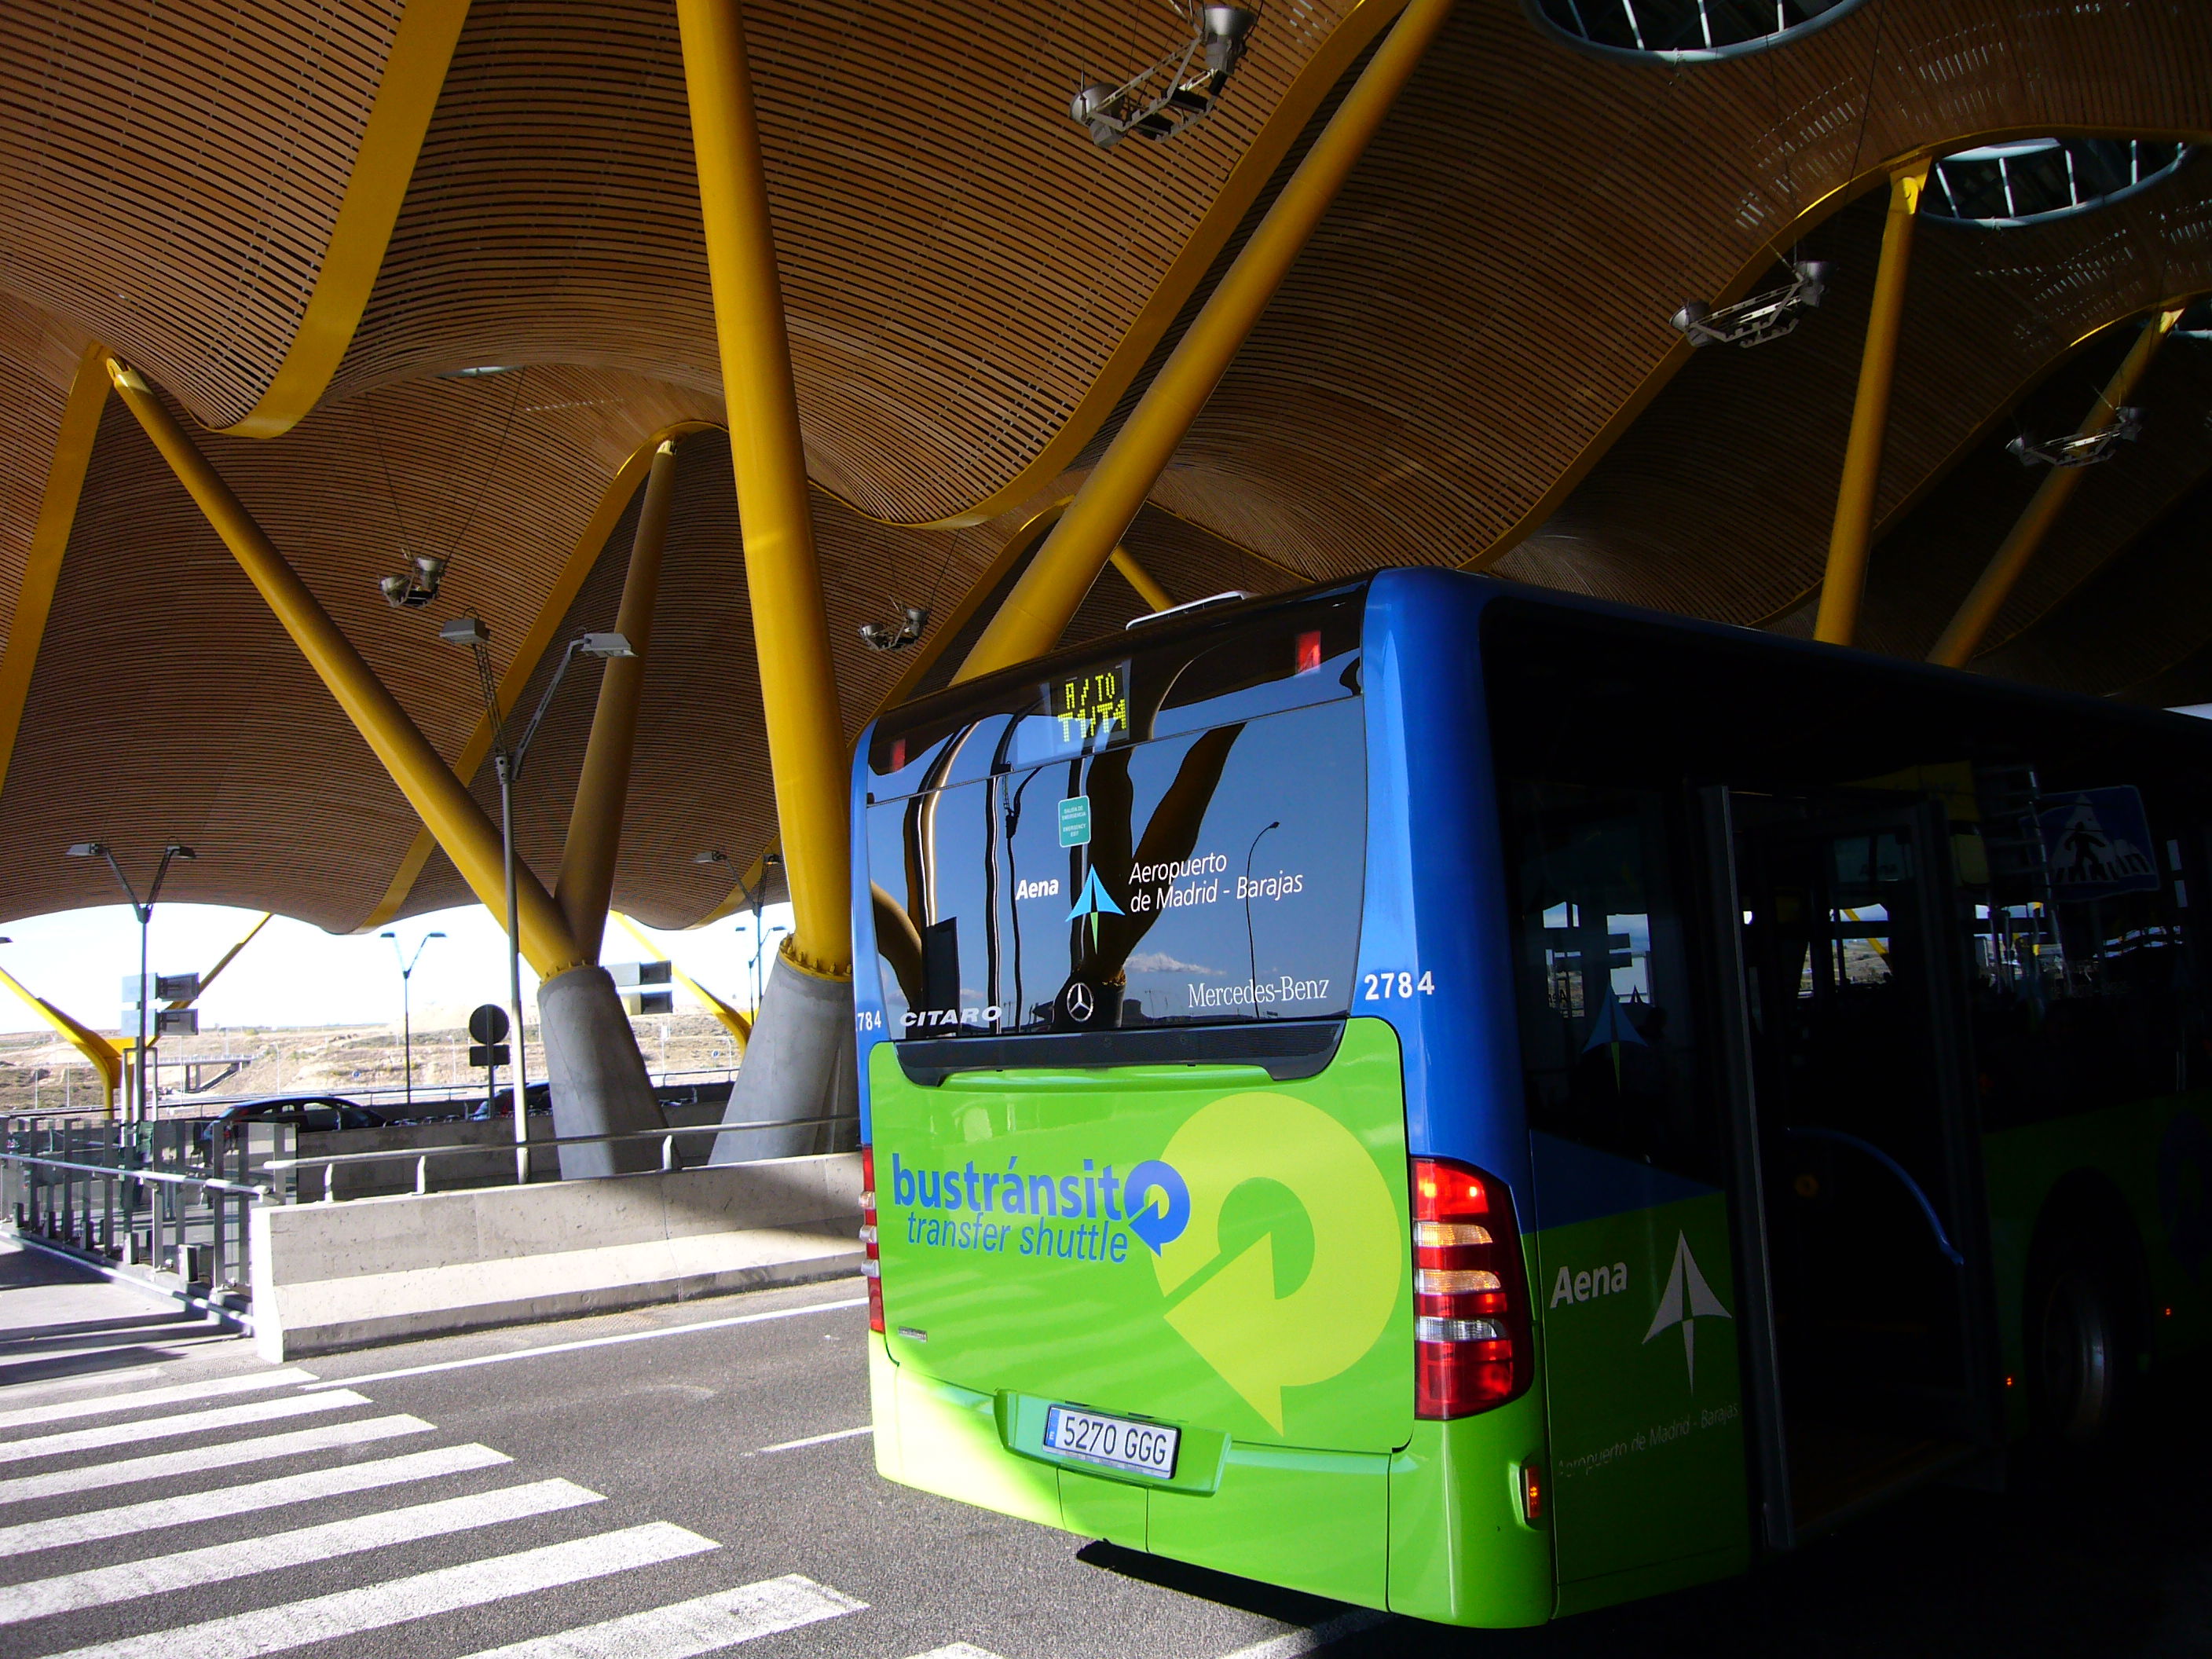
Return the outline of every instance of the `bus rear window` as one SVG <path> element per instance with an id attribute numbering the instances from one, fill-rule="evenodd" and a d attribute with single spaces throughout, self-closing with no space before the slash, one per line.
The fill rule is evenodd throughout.
<path id="1" fill-rule="evenodd" d="M 1360 702 L 1341 688 L 1333 699 L 1145 741 L 1078 744 L 1073 753 L 869 807 L 868 835 L 888 1029 L 895 1038 L 1004 1035 L 1342 1016 L 1349 1011 L 1361 903 L 1364 843 L 1364 759 Z"/>

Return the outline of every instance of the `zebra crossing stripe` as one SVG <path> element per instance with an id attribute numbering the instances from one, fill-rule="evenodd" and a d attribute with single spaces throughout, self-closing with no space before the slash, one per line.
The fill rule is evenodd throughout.
<path id="1" fill-rule="evenodd" d="M 795 1574 L 471 1655 L 467 1659 L 690 1659 L 750 1640 L 865 1609 L 866 1604 Z"/>
<path id="2" fill-rule="evenodd" d="M 0 1412 L 0 1431 L 79 1417 L 132 1410 L 287 1386 L 316 1380 L 314 1372 L 293 1369 L 101 1395 L 97 1397 Z"/>
<path id="3" fill-rule="evenodd" d="M 361 1633 L 720 1548 L 714 1541 L 670 1523 L 653 1522 L 197 1624 L 76 1649 L 49 1659 L 173 1659 L 180 1653 L 196 1659 L 244 1659 Z"/>
<path id="4" fill-rule="evenodd" d="M 206 1492 L 0 1528 L 0 1559 L 261 1510 L 312 1499 L 422 1480 L 509 1462 L 507 1455 L 480 1444 L 472 1443 L 261 1480 Z"/>
<path id="5" fill-rule="evenodd" d="M 152 1419 L 64 1431 L 0 1443 L 0 1464 L 222 1429 L 371 1402 L 366 1397 L 346 1389 L 169 1415 Z"/>
<path id="6" fill-rule="evenodd" d="M 179 1476 L 197 1476 L 229 1467 L 432 1431 L 434 1425 L 410 1415 L 395 1414 L 202 1448 L 194 1448 L 0 1480 L 0 1504 L 60 1495 L 73 1495 L 111 1486 Z"/>
<path id="7" fill-rule="evenodd" d="M 601 1495 L 563 1480 L 553 1479 L 218 1545 L 0 1587 L 0 1625 L 149 1596 L 264 1571 L 304 1565 L 604 1501 Z"/>

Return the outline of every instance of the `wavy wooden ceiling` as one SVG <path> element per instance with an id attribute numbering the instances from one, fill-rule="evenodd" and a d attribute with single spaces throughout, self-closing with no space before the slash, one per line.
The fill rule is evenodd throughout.
<path id="1" fill-rule="evenodd" d="M 0 9 L 0 287 L 102 339 L 127 343 L 137 361 L 210 425 L 228 425 L 250 410 L 283 364 L 313 294 L 399 22 L 404 0 L 285 6 L 226 0 L 13 0 Z"/>
<path id="2" fill-rule="evenodd" d="M 1786 49 L 1725 64 L 1642 68 L 1583 55 L 1541 33 L 1515 0 L 1467 0 L 1131 532 L 1127 544 L 1178 599 L 1232 586 L 1263 591 L 1388 562 L 1480 562 L 1548 517 L 1548 532 L 1506 560 L 1518 574 L 1748 620 L 1786 605 L 1817 573 L 1872 256 L 1875 198 L 1808 233 L 1839 263 L 1835 300 L 1790 342 L 1689 361 L 1664 319 L 1683 301 L 1764 281 L 1765 247 L 1869 185 L 1881 160 L 1928 143 L 1999 129 L 2212 131 L 2212 14 L 2156 3 L 2027 13 L 2002 0 L 1878 0 Z M 1209 247 L 1266 158 L 1297 137 L 1269 113 L 1310 106 L 1352 0 L 1271 15 L 1222 112 L 1187 139 L 1097 151 L 1064 115 L 1066 90 L 1164 50 L 1177 27 L 1164 5 L 983 7 L 970 0 L 805 8 L 748 7 L 847 729 L 855 730 L 908 663 L 865 651 L 855 630 L 907 599 L 947 617 L 1039 506 L 1066 493 L 1128 402 L 1132 325 L 1188 314 Z M 656 0 L 475 0 L 358 327 L 322 403 L 277 441 L 204 437 L 209 453 L 445 755 L 459 758 L 480 719 L 465 660 L 433 638 L 434 620 L 470 607 L 490 619 L 501 659 L 553 604 L 560 636 L 611 618 L 629 531 L 577 548 L 617 470 L 654 431 L 721 416 L 672 9 Z M 94 0 L 0 15 L 0 607 L 11 605 L 72 372 L 90 337 L 138 362 L 203 424 L 235 422 L 283 371 L 333 244 L 401 8 L 313 12 Z M 83 836 L 199 845 L 177 896 L 271 905 L 337 928 L 358 926 L 386 897 L 417 826 L 128 419 L 106 414 L 0 805 L 0 917 L 112 897 L 59 847 Z M 1892 505 L 1936 500 L 1949 462 L 2090 329 L 2204 261 L 2202 167 L 2121 208 L 2004 240 L 1924 229 L 1898 406 L 1911 464 L 1885 482 Z M 690 858 L 717 848 L 741 868 L 773 830 L 741 556 L 723 439 L 687 439 L 617 902 L 652 921 L 690 921 L 722 898 L 732 872 Z M 588 717 L 587 672 L 547 723 L 522 789 L 524 852 L 550 877 Z M 2053 556 L 2083 584 L 2074 599 L 2022 597 L 2026 641 L 2145 563 L 2094 536 Z M 428 613 L 392 613 L 374 590 L 404 548 L 453 554 L 445 599 Z M 1746 511 L 1697 520 L 1693 436 L 1761 471 Z M 1139 607 L 1109 575 L 1070 632 L 1111 630 Z M 404 889 L 407 910 L 461 901 L 459 881 L 435 856 Z M 1776 387 L 1814 412 L 1796 445 L 1774 441 Z M 2170 465 L 2132 500 L 2138 526 L 2185 483 Z M 989 521 L 951 532 L 886 525 L 956 517 L 985 503 Z M 531 367 L 485 379 L 438 378 L 486 363 Z"/>
<path id="3" fill-rule="evenodd" d="M 1496 563 L 1498 574 L 1750 625 L 1790 610 L 1819 586 L 1887 204 L 1881 191 L 1858 202 L 1808 236 L 1806 250 L 1832 263 L 1831 294 L 1790 337 L 1753 349 L 1713 347 L 1698 351 L 1540 530 Z M 1877 511 L 1887 521 L 1948 471 L 1985 424 L 2069 355 L 2075 341 L 2172 295 L 2212 286 L 2212 155 L 2200 156 L 2162 183 L 2101 211 L 2000 232 L 1931 220 L 1917 227 Z M 1924 653 L 1980 568 L 1969 543 L 1967 569 L 1953 559 L 1937 568 L 1923 553 L 1876 560 L 1861 642 L 1917 656 Z M 1891 624 L 1889 594 L 1898 581 L 1926 580 L 1942 615 Z M 2071 398 L 2079 406 L 2044 428 L 2072 431 L 2103 381 L 2100 374 Z M 2019 509 L 1996 498 L 1983 558 Z"/>
<path id="4" fill-rule="evenodd" d="M 746 17 L 810 465 L 822 483 L 877 517 L 920 522 L 960 514 L 1006 484 L 1055 435 L 1154 294 L 1304 64 L 1352 7 L 1348 0 L 1285 7 L 1260 29 L 1218 112 L 1177 143 L 1097 150 L 1066 116 L 1067 95 L 1085 78 L 1119 79 L 1174 45 L 1182 26 L 1159 0 L 1123 5 L 797 4 L 749 6 Z M 720 386 L 673 8 L 663 0 L 476 0 L 371 307 L 337 379 L 339 389 L 483 362 L 580 361 L 629 368 L 716 393 Z"/>
<path id="5" fill-rule="evenodd" d="M 2102 128 L 2212 131 L 2212 9 L 2166 5 L 2024 9 L 2006 0 L 1869 4 L 1783 49 L 1713 64 L 1642 66 L 1596 58 L 1539 38 L 1517 3 L 1462 4 L 1309 250 L 1197 424 L 1154 499 L 1221 535 L 1321 577 L 1386 562 L 1456 563 L 1484 558 L 1550 514 L 1553 495 L 1671 359 L 1689 356 L 1666 320 L 1686 298 L 1714 298 L 1743 276 L 1770 283 L 1769 246 L 1868 168 L 1924 145 L 1991 131 Z M 2023 300 L 2063 316 L 2104 276 L 2094 264 L 2042 282 L 2024 270 Z M 1808 478 L 1833 477 L 1832 457 L 1808 454 Z"/>

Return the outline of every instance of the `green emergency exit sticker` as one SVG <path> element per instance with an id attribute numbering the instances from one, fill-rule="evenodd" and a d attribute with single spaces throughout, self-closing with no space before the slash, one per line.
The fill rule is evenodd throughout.
<path id="1" fill-rule="evenodd" d="M 1059 844 L 1064 848 L 1088 845 L 1091 839 L 1091 805 L 1087 794 L 1060 800 L 1058 811 Z"/>

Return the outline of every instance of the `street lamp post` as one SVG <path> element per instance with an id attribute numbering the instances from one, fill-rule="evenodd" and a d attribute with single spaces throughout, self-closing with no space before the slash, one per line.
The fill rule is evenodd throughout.
<path id="1" fill-rule="evenodd" d="M 192 860 L 198 856 L 192 848 L 171 842 L 163 850 L 145 899 L 143 902 L 106 843 L 94 842 L 73 844 L 65 849 L 68 857 L 102 857 L 123 889 L 141 930 L 141 945 L 131 1121 L 143 1122 L 148 1117 L 146 1060 L 149 1006 L 153 991 L 149 981 L 149 932 L 151 915 L 171 863 L 176 860 Z"/>
<path id="2" fill-rule="evenodd" d="M 571 662 L 579 653 L 603 659 L 635 655 L 626 637 L 618 632 L 587 632 L 568 644 L 520 739 L 509 741 L 489 649 L 489 626 L 472 615 L 452 619 L 440 628 L 441 640 L 472 650 L 493 740 L 492 753 L 500 793 L 509 976 L 509 1009 L 513 1048 L 510 1077 L 519 1169 L 527 1143 L 526 1052 L 520 961 L 518 885 L 512 795 L 520 767 Z"/>
<path id="3" fill-rule="evenodd" d="M 412 959 L 404 956 L 395 931 L 385 931 L 380 937 L 392 941 L 399 963 L 403 982 L 403 1051 L 405 1076 L 405 1105 L 408 1115 L 411 1117 L 412 1095 L 410 981 L 412 973 L 429 940 L 447 937 L 441 931 L 430 931 L 419 940 Z"/>

